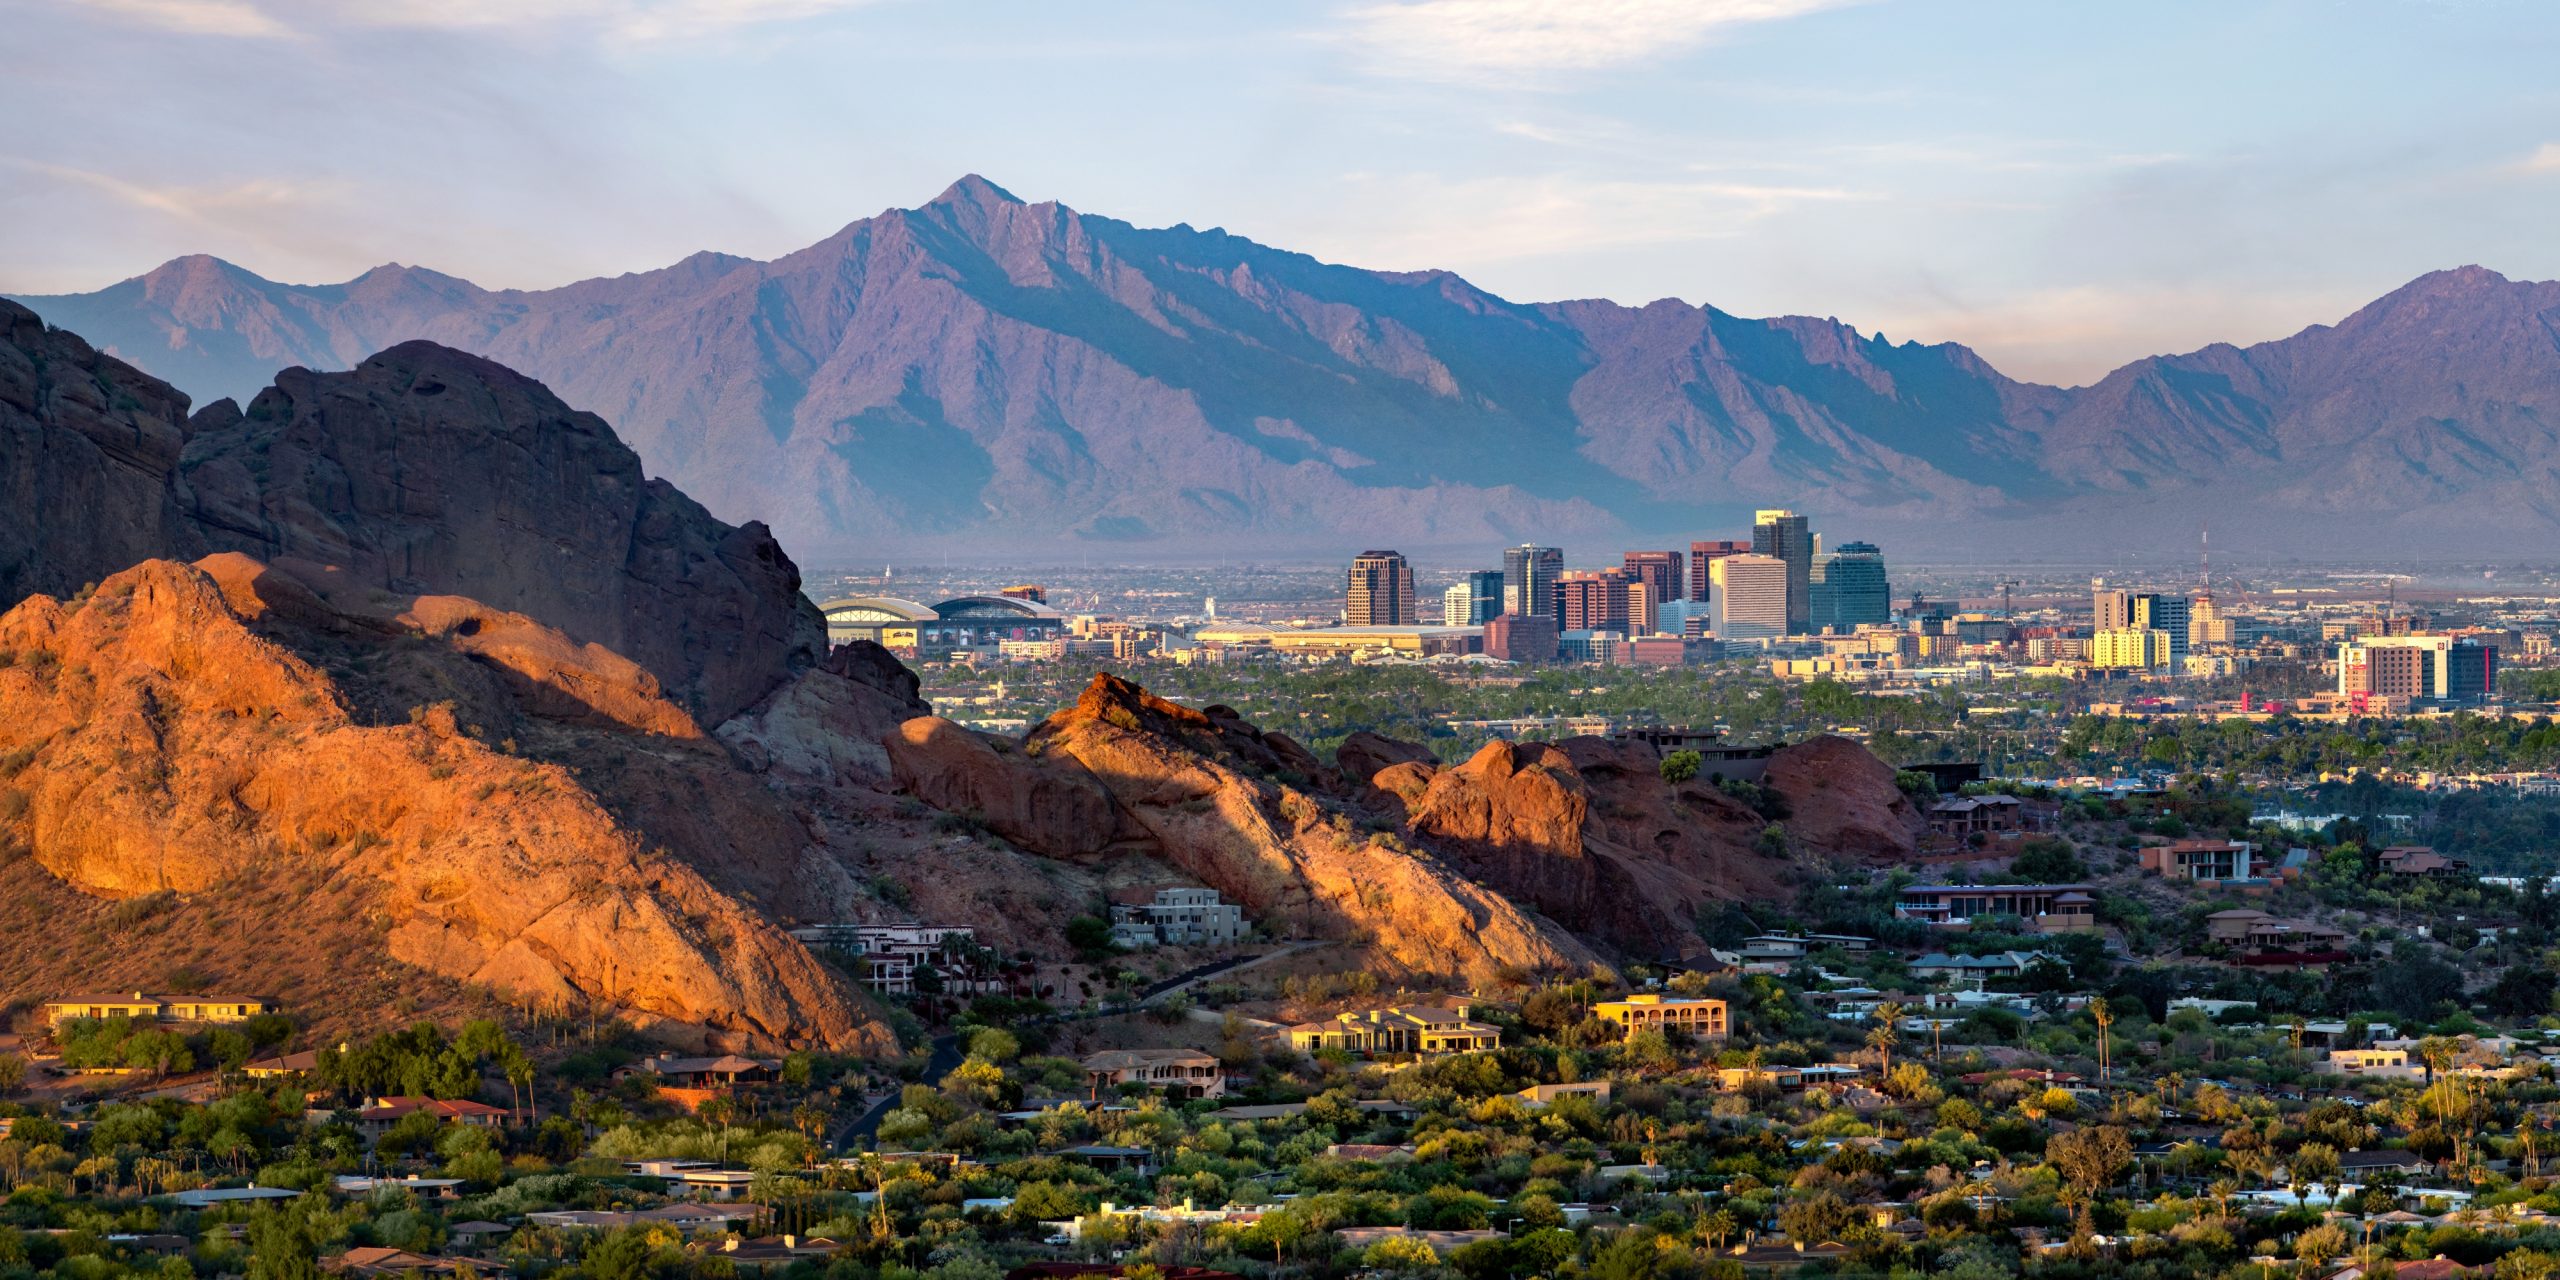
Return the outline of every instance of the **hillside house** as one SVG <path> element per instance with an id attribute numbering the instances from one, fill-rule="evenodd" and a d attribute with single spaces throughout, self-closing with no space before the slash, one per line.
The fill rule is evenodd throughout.
<path id="1" fill-rule="evenodd" d="M 1250 928 L 1240 905 L 1225 903 L 1216 889 L 1188 887 L 1166 887 L 1128 891 L 1115 896 L 1111 905 L 1114 944 L 1126 947 L 1233 945 L 1246 939 Z"/>
<path id="2" fill-rule="evenodd" d="M 355 1127 L 369 1144 L 376 1142 L 393 1127 L 411 1114 L 423 1112 L 433 1115 L 446 1124 L 471 1125 L 494 1129 L 504 1127 L 509 1114 L 505 1109 L 469 1100 L 455 1100 L 405 1096 L 387 1096 L 373 1099 L 371 1104 L 355 1113 Z"/>
<path id="3" fill-rule="evenodd" d="M 2267 874 L 2253 842 L 2212 839 L 2187 839 L 2164 845 L 2144 847 L 2139 853 L 2141 867 L 2147 872 L 2169 879 L 2206 883 L 2225 883 L 2255 880 Z"/>
<path id="4" fill-rule="evenodd" d="M 1304 1053 L 1334 1048 L 1369 1056 L 1406 1054 L 1426 1056 L 1492 1050 L 1500 1047 L 1500 1029 L 1468 1019 L 1469 1007 L 1463 1004 L 1450 1008 L 1427 1006 L 1400 1006 L 1342 1013 L 1327 1021 L 1298 1024 L 1285 1030 L 1292 1048 Z"/>
<path id="5" fill-rule="evenodd" d="M 2396 846 L 2382 849 L 2376 856 L 2377 864 L 2383 872 L 2397 876 L 2431 878 L 2453 878 L 2466 874 L 2469 869 L 2468 861 L 2443 855 L 2426 846 Z"/>
<path id="6" fill-rule="evenodd" d="M 1225 1094 L 1225 1072 L 1217 1058 L 1193 1049 L 1131 1049 L 1103 1051 L 1085 1058 L 1081 1064 L 1088 1075 L 1091 1090 L 1097 1098 L 1105 1091 L 1136 1085 L 1179 1098 L 1215 1098 Z"/>
<path id="7" fill-rule="evenodd" d="M 1977 884 L 1917 884 L 1904 887 L 1896 908 L 1896 916 L 1946 928 L 1966 928 L 1976 917 L 2016 917 L 2045 933 L 2074 932 L 2096 929 L 2094 886 L 2086 884 L 1981 885 Z"/>
<path id="8" fill-rule="evenodd" d="M 226 1024 L 243 1022 L 268 1012 L 268 1001 L 250 997 L 153 995 L 135 991 L 129 998 L 118 996 L 71 998 L 46 1002 L 42 1008 L 48 1025 L 57 1028 L 70 1021 L 126 1018 L 137 1022 Z"/>
<path id="9" fill-rule="evenodd" d="M 1594 1015 L 1627 1028 L 1629 1033 L 1648 1029 L 1684 1032 L 1696 1038 L 1722 1040 L 1730 1035 L 1728 1003 L 1722 999 L 1679 997 L 1641 992 L 1620 1000 L 1600 1002 L 1593 1006 Z"/>

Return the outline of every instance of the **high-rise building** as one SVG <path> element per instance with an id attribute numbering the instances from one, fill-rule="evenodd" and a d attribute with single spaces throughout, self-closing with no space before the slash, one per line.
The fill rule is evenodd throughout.
<path id="1" fill-rule="evenodd" d="M 2189 648 L 2193 649 L 2211 646 L 2228 646 L 2237 643 L 2237 623 L 2220 612 L 2216 599 L 2210 591 L 2199 591 L 2193 599 L 2190 620 Z"/>
<path id="2" fill-rule="evenodd" d="M 1642 581 L 1630 581 L 1627 585 L 1627 624 L 1625 632 L 1630 638 L 1652 634 L 1655 630 L 1658 602 L 1654 586 Z"/>
<path id="3" fill-rule="evenodd" d="M 1690 543 L 1689 584 L 1688 599 L 1703 602 L 1710 598 L 1710 565 L 1715 559 L 1730 555 L 1746 553 L 1753 550 L 1748 542 L 1725 540 L 1698 540 Z"/>
<path id="4" fill-rule="evenodd" d="M 2181 669 L 2190 646 L 2191 614 L 2189 601 L 2183 597 L 2105 588 L 2102 582 L 2093 586 L 2093 631 L 2154 630 L 2167 634 L 2172 651 L 2167 665 Z"/>
<path id="5" fill-rule="evenodd" d="M 1544 663 L 1556 661 L 1560 631 L 1553 619 L 1545 616 L 1504 613 L 1484 623 L 1483 652 L 1488 656 L 1507 661 L 1523 663 Z"/>
<path id="6" fill-rule="evenodd" d="M 2096 630 L 2090 645 L 2090 664 L 2096 668 L 2149 670 L 2171 665 L 2169 636 L 2160 630 L 2141 627 L 2120 627 Z"/>
<path id="7" fill-rule="evenodd" d="M 1418 623 L 1411 569 L 1402 554 L 1391 550 L 1370 550 L 1359 553 L 1349 569 L 1345 621 L 1350 626 L 1412 626 Z"/>
<path id="8" fill-rule="evenodd" d="M 1473 609 L 1473 593 L 1468 583 L 1460 582 L 1445 589 L 1442 595 L 1442 625 L 1453 626 L 1476 625 L 1469 620 Z"/>
<path id="9" fill-rule="evenodd" d="M 2447 635 L 2405 635 L 2397 636 L 2363 636 L 2341 645 L 2337 654 L 2338 692 L 2360 706 L 2369 701 L 2401 699 L 2465 703 L 2484 701 L 2494 691 L 2499 654 L 2497 647 Z"/>
<path id="10" fill-rule="evenodd" d="M 1503 612 L 1560 619 L 1555 584 L 1563 572 L 1563 551 L 1559 548 L 1524 544 L 1504 552 Z"/>
<path id="11" fill-rule="evenodd" d="M 1890 622 L 1891 615 L 1891 591 L 1885 564 L 1879 548 L 1867 542 L 1851 542 L 1814 560 L 1809 587 L 1809 629 L 1854 632 L 1858 626 Z"/>
<path id="12" fill-rule="evenodd" d="M 1750 552 L 1717 558 L 1712 562 L 1709 605 L 1713 631 L 1718 639 L 1726 641 L 1778 637 L 1789 633 L 1788 610 L 1789 569 L 1784 559 Z"/>
<path id="13" fill-rule="evenodd" d="M 1624 635 L 1630 631 L 1629 577 L 1620 570 L 1592 572 L 1567 572 L 1558 582 L 1561 628 L 1565 632 L 1608 630 Z"/>
<path id="14" fill-rule="evenodd" d="M 1635 582 L 1643 584 L 1650 590 L 1653 601 L 1657 604 L 1685 597 L 1687 585 L 1684 575 L 1684 555 L 1678 551 L 1628 551 L 1623 554 L 1623 571 Z"/>
<path id="15" fill-rule="evenodd" d="M 1813 540 L 1807 517 L 1786 509 L 1762 509 L 1755 513 L 1752 552 L 1780 560 L 1786 568 L 1786 633 L 1799 634 L 1806 630 L 1810 612 L 1810 575 L 1813 552 Z"/>
<path id="16" fill-rule="evenodd" d="M 1460 590 L 1464 589 L 1467 606 L 1463 615 L 1451 612 L 1449 625 L 1481 625 L 1503 612 L 1504 576 L 1500 570 L 1481 570 L 1467 572 L 1448 594 L 1448 598 L 1456 599 Z"/>

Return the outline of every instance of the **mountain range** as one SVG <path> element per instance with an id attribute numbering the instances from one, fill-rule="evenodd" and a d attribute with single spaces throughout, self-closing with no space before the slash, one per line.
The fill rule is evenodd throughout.
<path id="1" fill-rule="evenodd" d="M 24 298 L 47 318 L 197 398 L 246 400 L 288 366 L 345 370 L 382 348 L 421 338 L 501 361 L 614 424 L 649 466 L 727 520 L 763 519 L 800 559 L 843 563 L 935 547 L 1031 553 L 1337 552 L 1357 544 L 1477 550 L 1529 539 L 1615 546 L 1734 534 L 1753 506 L 1794 505 L 1835 536 L 1892 539 L 1911 553 L 2097 554 L 2188 547 L 2208 520 L 2223 543 L 2287 554 L 2468 554 L 2552 544 L 2560 534 L 2560 283 L 2513 281 L 2476 266 L 2425 275 L 2343 319 L 2270 342 L 2141 359 L 2079 389 L 2014 381 L 1962 345 L 1888 341 L 1829 318 L 1745 318 L 1679 301 L 1512 303 L 1449 273 L 1362 271 L 1188 225 L 1151 229 L 1013 195 L 973 175 L 918 208 L 890 210 L 772 262 L 702 252 L 663 269 L 537 291 L 491 290 L 431 270 L 390 264 L 338 285 L 281 285 L 213 257 L 184 257 L 95 293 Z"/>

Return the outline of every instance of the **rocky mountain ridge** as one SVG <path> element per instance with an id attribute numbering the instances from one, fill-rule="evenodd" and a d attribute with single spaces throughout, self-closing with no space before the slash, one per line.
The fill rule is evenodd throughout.
<path id="1" fill-rule="evenodd" d="M 1520 540 L 1699 535 L 1730 526 L 1752 506 L 1785 503 L 1952 551 L 2035 540 L 2061 551 L 2122 545 L 2121 504 L 2138 498 L 2162 546 L 2185 546 L 2208 513 L 2229 539 L 2300 552 L 2378 538 L 2412 551 L 2511 544 L 2512 530 L 2482 531 L 2462 507 L 2496 504 L 2544 533 L 2559 527 L 2560 287 L 2469 268 L 2427 275 L 2343 320 L 2272 342 L 2140 360 L 2083 389 L 2018 383 L 1957 344 L 1892 343 L 1828 318 L 1751 319 L 1681 302 L 1513 304 L 1445 272 L 1382 273 L 1323 263 L 1212 229 L 1146 228 L 1012 195 L 973 176 L 916 209 L 892 209 L 773 262 L 702 253 L 663 269 L 538 291 L 490 290 L 418 267 L 384 266 L 339 286 L 281 286 L 213 258 L 184 258 L 99 292 L 39 300 L 54 319 L 201 394 L 247 394 L 281 366 L 348 367 L 376 348 L 423 337 L 523 368 L 620 425 L 644 459 L 723 515 L 767 517 L 805 558 L 932 544 L 988 548 L 1069 540 L 1183 547 L 1491 546 Z"/>

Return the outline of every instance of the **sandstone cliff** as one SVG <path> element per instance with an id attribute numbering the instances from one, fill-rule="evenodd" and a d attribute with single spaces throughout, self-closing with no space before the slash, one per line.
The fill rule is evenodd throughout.
<path id="1" fill-rule="evenodd" d="M 596 729 L 700 757 L 707 776 L 726 759 L 630 665 L 473 602 L 430 598 L 398 621 L 338 610 L 313 585 L 234 554 L 193 567 L 155 559 L 110 577 L 81 602 L 31 596 L 0 620 L 0 758 L 8 768 L 8 838 L 61 881 L 95 896 L 234 894 L 246 883 L 314 874 L 356 891 L 382 954 L 428 972 L 499 990 L 526 1007 L 607 1006 L 673 1037 L 720 1044 L 801 1043 L 874 1051 L 890 1043 L 849 992 L 802 947 L 617 815 L 570 767 L 517 753 L 512 730 L 537 711 L 569 713 L 550 733 Z M 255 984 L 259 949 L 292 946 L 275 931 L 318 927 L 315 921 L 271 921 L 268 936 L 237 939 L 236 978 Z M 590 694 L 576 706 L 515 699 L 525 681 Z M 432 703 L 413 700 L 422 687 L 455 695 Z"/>
<path id="2" fill-rule="evenodd" d="M 1907 857 L 1916 846 L 1918 819 L 1887 766 L 1844 738 L 1822 738 L 1783 749 L 1768 763 L 1766 804 L 1785 816 L 1783 844 L 1768 834 L 1773 818 L 1704 777 L 1673 785 L 1660 776 L 1660 753 L 1642 742 L 1585 737 L 1552 744 L 1493 742 L 1462 764 L 1441 768 L 1375 742 L 1347 743 L 1337 757 L 1346 781 L 1374 808 L 1397 818 L 1409 840 L 1440 851 L 1467 875 L 1628 956 L 1690 956 L 1704 947 L 1693 926 L 1698 908 L 1709 902 L 1765 899 L 1785 895 L 1805 868 L 1832 860 L 1878 865 Z"/>
<path id="3" fill-rule="evenodd" d="M 1165 701 L 1115 676 L 1097 676 L 1075 705 L 1051 716 L 1018 743 L 994 742 L 939 720 L 908 721 L 887 743 L 898 778 L 909 790 L 937 805 L 970 810 L 994 830 L 1036 852 L 1067 859 L 1149 858 L 1213 888 L 1283 934 L 1340 939 L 1365 945 L 1381 968 L 1393 973 L 1487 981 L 1503 974 L 1580 967 L 1594 958 L 1580 941 L 1425 852 L 1362 829 L 1315 784 L 1333 777 L 1309 752 L 1283 736 L 1258 732 L 1224 707 L 1196 710 Z"/>

